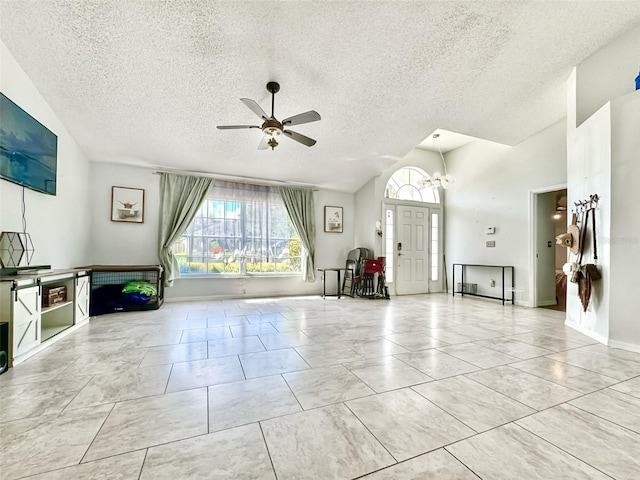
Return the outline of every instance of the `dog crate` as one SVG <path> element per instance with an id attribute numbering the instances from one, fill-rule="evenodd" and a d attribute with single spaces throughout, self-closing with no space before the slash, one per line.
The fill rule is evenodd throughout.
<path id="1" fill-rule="evenodd" d="M 90 269 L 91 283 L 90 316 L 95 316 L 115 312 L 153 310 L 160 308 L 164 300 L 163 269 L 161 265 L 94 265 L 82 268 Z"/>

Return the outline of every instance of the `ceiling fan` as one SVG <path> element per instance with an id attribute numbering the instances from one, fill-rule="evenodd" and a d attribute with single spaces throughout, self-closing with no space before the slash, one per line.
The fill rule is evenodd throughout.
<path id="1" fill-rule="evenodd" d="M 274 115 L 274 106 L 275 94 L 280 90 L 280 85 L 276 82 L 268 82 L 266 86 L 267 90 L 272 94 L 272 110 L 270 118 L 255 101 L 247 98 L 240 99 L 243 103 L 264 121 L 261 126 L 245 125 L 239 125 L 217 126 L 218 129 L 247 129 L 256 128 L 261 129 L 264 134 L 263 138 L 258 146 L 258 149 L 266 149 L 270 146 L 273 150 L 278 144 L 277 137 L 284 135 L 300 143 L 309 147 L 313 146 L 317 141 L 294 131 L 286 129 L 290 126 L 313 122 L 321 119 L 319 114 L 313 110 L 289 117 L 279 122 Z"/>

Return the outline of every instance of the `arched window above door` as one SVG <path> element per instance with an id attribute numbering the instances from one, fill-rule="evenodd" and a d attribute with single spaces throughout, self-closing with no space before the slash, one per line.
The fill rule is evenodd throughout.
<path id="1" fill-rule="evenodd" d="M 394 173 L 389 180 L 385 188 L 385 198 L 416 201 L 418 202 L 433 203 L 440 204 L 440 199 L 437 189 L 427 188 L 423 187 L 423 181 L 431 177 L 423 170 L 417 167 L 410 166 L 401 168 Z"/>

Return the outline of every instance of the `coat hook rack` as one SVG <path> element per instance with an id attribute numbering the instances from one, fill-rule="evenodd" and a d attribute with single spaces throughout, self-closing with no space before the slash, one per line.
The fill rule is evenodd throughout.
<path id="1" fill-rule="evenodd" d="M 588 197 L 590 198 L 580 201 L 574 202 L 576 209 L 576 213 L 579 213 L 594 209 L 598 206 L 599 197 L 597 194 L 593 194 Z"/>

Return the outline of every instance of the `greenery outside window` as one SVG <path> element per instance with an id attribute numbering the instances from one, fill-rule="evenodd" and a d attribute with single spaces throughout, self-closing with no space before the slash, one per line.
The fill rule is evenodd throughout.
<path id="1" fill-rule="evenodd" d="M 190 225 L 173 248 L 174 255 L 178 260 L 181 276 L 209 274 L 213 275 L 226 274 L 232 275 L 301 273 L 302 261 L 302 247 L 279 193 L 271 187 L 216 181 L 209 194 Z"/>

